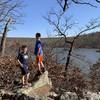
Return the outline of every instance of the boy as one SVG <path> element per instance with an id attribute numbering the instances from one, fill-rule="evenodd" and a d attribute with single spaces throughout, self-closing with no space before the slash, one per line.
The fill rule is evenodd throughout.
<path id="1" fill-rule="evenodd" d="M 44 70 L 43 57 L 43 51 L 41 42 L 40 37 L 41 39 L 41 34 L 40 33 L 36 33 L 36 41 L 34 53 L 36 57 L 36 64 L 37 62 L 39 72 L 42 74 L 42 67 L 44 72 Z"/>
<path id="2" fill-rule="evenodd" d="M 29 74 L 30 76 L 28 65 L 28 57 L 27 50 L 28 50 L 26 45 L 23 45 L 20 50 L 17 58 L 18 60 L 18 62 L 20 65 L 22 76 L 22 81 L 23 87 L 30 84 L 28 82 L 29 78 Z M 26 78 L 26 79 L 25 80 L 25 78 Z"/>

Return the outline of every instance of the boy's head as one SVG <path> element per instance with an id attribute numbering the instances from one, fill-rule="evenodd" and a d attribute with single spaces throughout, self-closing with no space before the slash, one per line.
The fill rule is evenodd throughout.
<path id="1" fill-rule="evenodd" d="M 41 35 L 40 33 L 36 33 L 36 39 L 40 39 Z"/>
<path id="2" fill-rule="evenodd" d="M 27 49 L 27 45 L 22 45 L 21 49 L 22 47 L 21 51 L 22 49 L 22 52 L 27 53 L 28 47 Z"/>

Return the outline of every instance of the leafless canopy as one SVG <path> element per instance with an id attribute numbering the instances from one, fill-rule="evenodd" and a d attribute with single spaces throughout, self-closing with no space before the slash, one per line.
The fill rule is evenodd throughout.
<path id="1" fill-rule="evenodd" d="M 83 5 L 88 5 L 92 7 L 98 7 L 89 1 L 85 0 L 57 0 L 58 3 L 63 10 L 64 11 L 66 11 L 67 7 L 68 9 L 71 3 Z M 94 2 L 100 3 L 100 0 L 95 0 Z"/>
<path id="2" fill-rule="evenodd" d="M 1 29 L 2 29 L 5 22 L 10 18 L 12 18 L 15 23 L 19 18 L 20 17 L 22 16 L 21 11 L 21 9 L 23 2 L 22 0 L 0 0 L 0 25 Z"/>
<path id="3" fill-rule="evenodd" d="M 0 46 L 0 54 L 2 57 L 5 53 L 4 50 L 5 52 L 5 47 L 6 41 L 7 33 L 9 30 L 9 26 L 12 24 L 16 24 L 19 20 L 21 16 L 20 10 L 21 12 L 20 6 L 22 9 L 22 4 L 23 4 L 22 0 L 0 0 L 0 30 L 1 32 L 0 33 L 2 34 Z"/>
<path id="4" fill-rule="evenodd" d="M 100 27 L 100 23 L 99 19 L 93 19 L 88 22 L 89 23 L 85 25 L 83 29 L 79 30 L 80 31 L 76 33 L 75 32 L 76 36 L 74 36 L 72 40 L 69 41 L 67 37 L 68 37 L 68 30 L 74 28 L 72 27 L 78 23 L 72 22 L 70 22 L 71 18 L 72 17 L 67 18 L 66 16 L 64 19 L 63 15 L 64 17 L 64 12 L 60 13 L 52 12 L 53 13 L 50 12 L 47 17 L 43 17 L 46 19 L 44 20 L 47 20 L 49 24 L 53 26 L 54 31 L 56 31 L 57 35 L 60 36 L 64 37 L 65 43 L 71 44 L 70 45 L 70 47 L 68 53 L 66 64 L 66 68 L 65 68 L 66 70 L 69 64 L 70 58 L 74 43 L 77 38 L 84 33 L 89 32 L 87 31 L 93 30 L 99 27 Z M 71 34 L 70 32 L 69 34 Z"/>

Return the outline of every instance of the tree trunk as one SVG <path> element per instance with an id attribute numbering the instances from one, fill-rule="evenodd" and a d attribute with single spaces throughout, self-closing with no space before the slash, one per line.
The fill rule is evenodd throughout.
<path id="1" fill-rule="evenodd" d="M 69 44 L 71 45 L 69 51 L 68 52 L 66 64 L 65 69 L 67 71 L 70 60 L 71 55 L 73 47 L 73 46 L 75 39 L 73 39 L 73 41 Z"/>
<path id="2" fill-rule="evenodd" d="M 4 33 L 3 34 L 3 35 L 1 39 L 1 56 L 4 56 L 5 49 L 5 45 L 6 41 L 7 31 Z"/>
<path id="3" fill-rule="evenodd" d="M 6 38 L 7 36 L 8 26 L 11 20 L 9 17 L 8 21 L 7 21 L 2 34 L 3 34 L 2 39 L 1 37 L 1 41 L 0 48 L 1 56 L 4 56 L 5 50 Z"/>

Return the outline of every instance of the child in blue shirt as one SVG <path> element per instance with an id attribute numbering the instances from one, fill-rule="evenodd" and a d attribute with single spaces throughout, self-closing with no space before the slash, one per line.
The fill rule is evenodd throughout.
<path id="1" fill-rule="evenodd" d="M 41 34 L 40 33 L 36 33 L 36 41 L 34 53 L 36 57 L 36 62 L 38 66 L 39 71 L 42 75 L 42 68 L 44 72 L 44 70 L 43 57 L 43 52 L 41 40 L 40 37 L 41 39 Z"/>
<path id="2" fill-rule="evenodd" d="M 24 45 L 20 48 L 22 49 L 20 50 L 17 58 L 20 65 L 20 67 L 22 75 L 22 82 L 23 86 L 28 85 L 30 84 L 28 82 L 30 73 L 29 73 L 28 60 L 28 56 L 27 51 L 28 49 L 26 45 Z"/>

